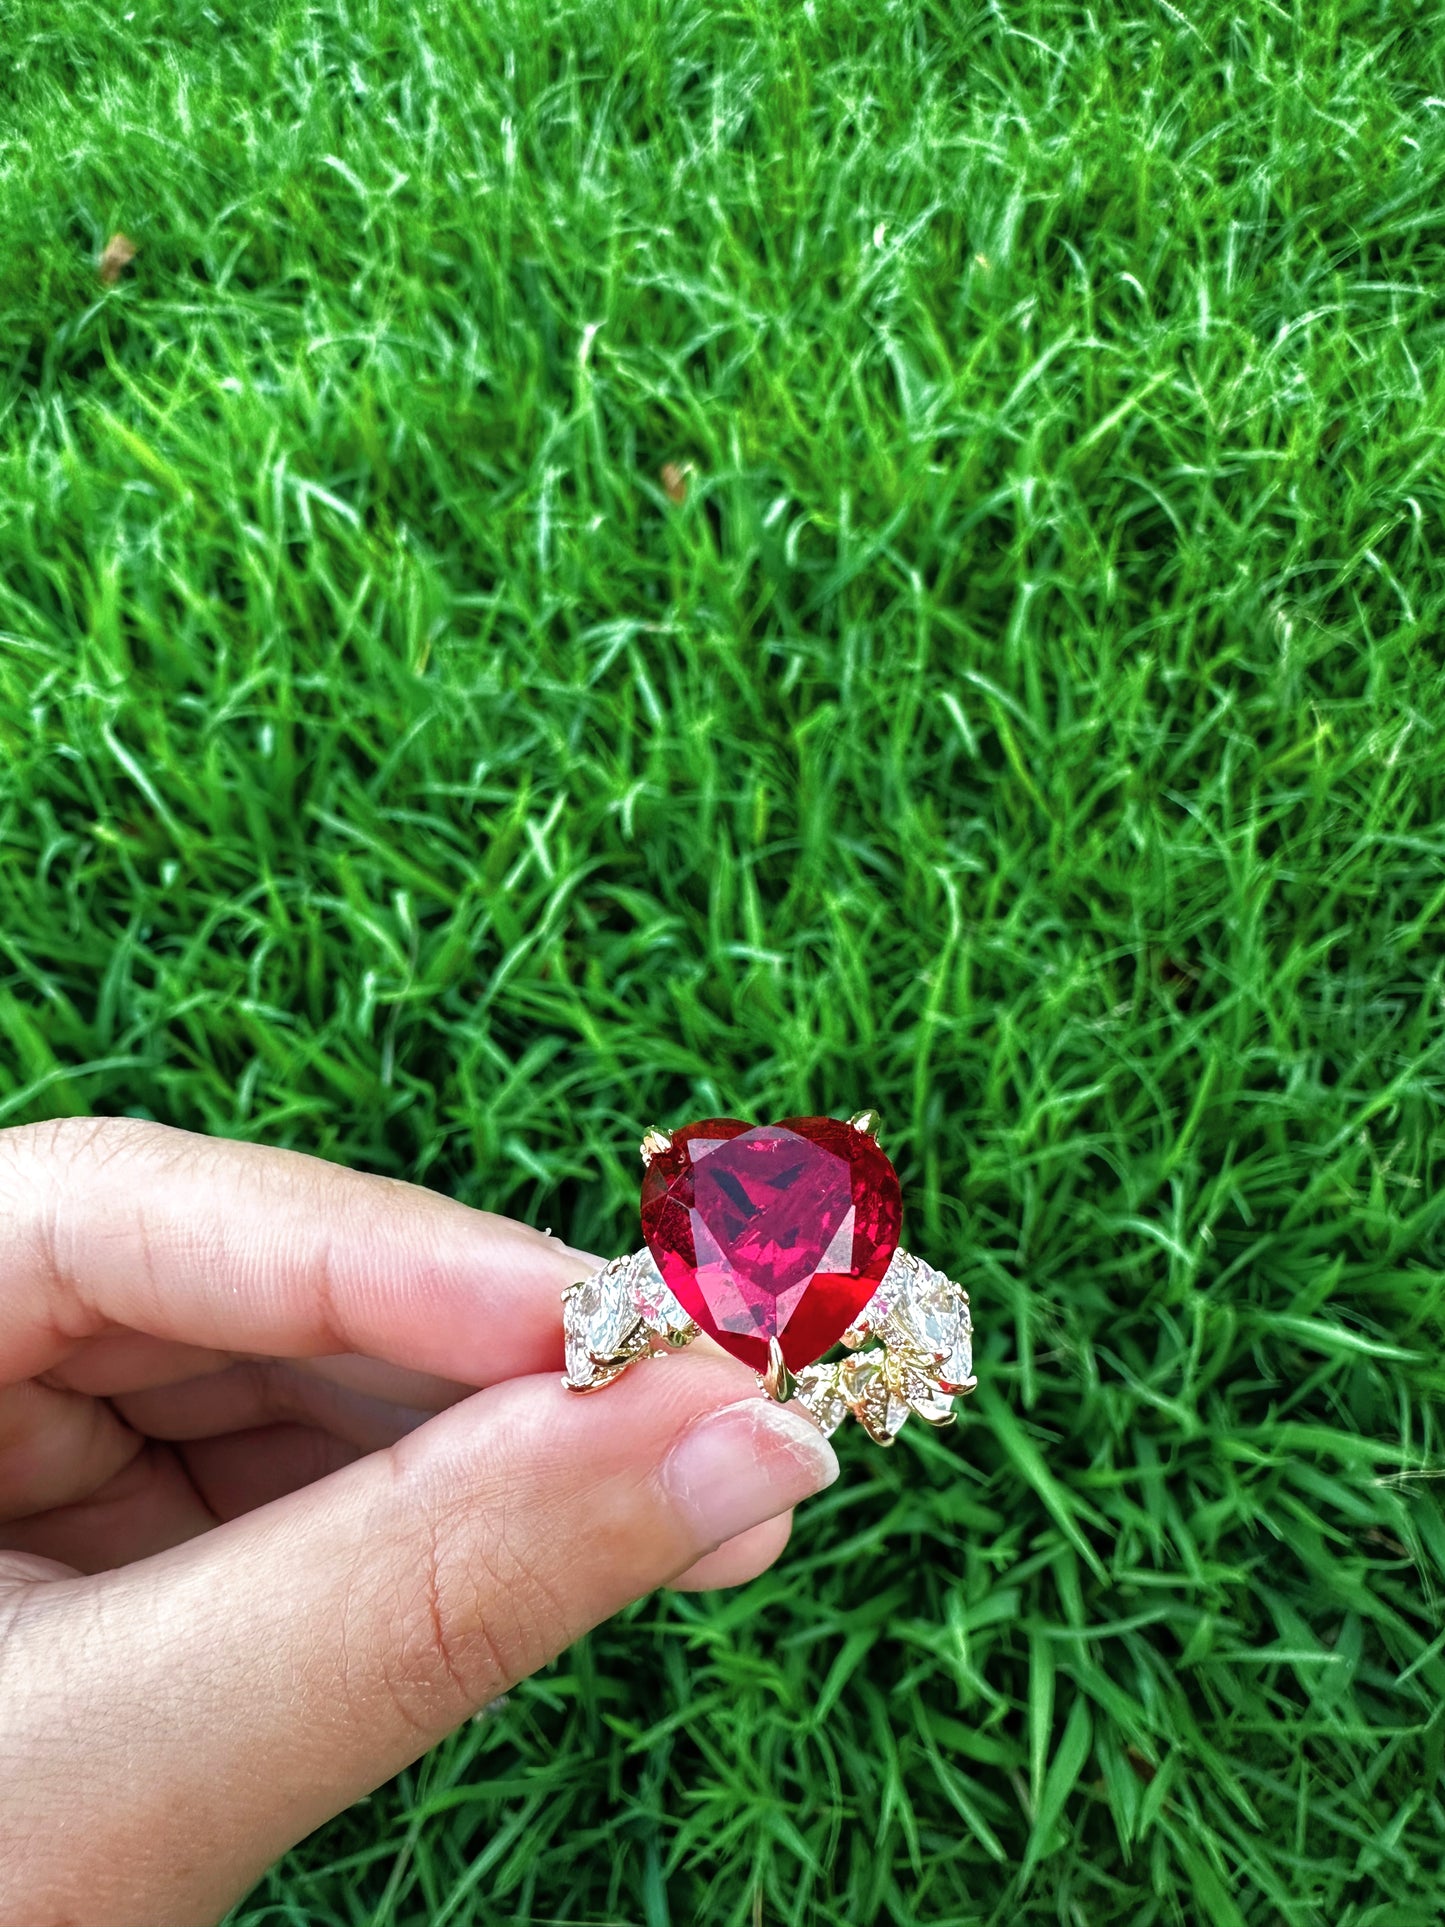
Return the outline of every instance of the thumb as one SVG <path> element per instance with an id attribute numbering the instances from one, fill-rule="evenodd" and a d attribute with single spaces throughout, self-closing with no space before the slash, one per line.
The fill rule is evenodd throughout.
<path id="1" fill-rule="evenodd" d="M 406 1764 L 470 1714 L 627 1602 L 684 1571 L 717 1545 L 784 1511 L 837 1476 L 833 1449 L 801 1411 L 758 1395 L 755 1378 L 731 1360 L 690 1356 L 633 1368 L 600 1396 L 576 1397 L 551 1378 L 516 1378 L 447 1410 L 395 1446 L 169 1552 L 92 1580 L 55 1580 L 33 1588 L 21 1680 L 48 1677 L 20 1724 L 47 1727 L 57 1769 L 40 1807 L 73 1841 L 45 1917 L 192 1922 L 221 1914 L 288 1846 Z M 63 1669 L 70 1719 L 55 1720 L 56 1681 Z M 31 1642 L 48 1624 L 54 1643 L 41 1665 Z"/>

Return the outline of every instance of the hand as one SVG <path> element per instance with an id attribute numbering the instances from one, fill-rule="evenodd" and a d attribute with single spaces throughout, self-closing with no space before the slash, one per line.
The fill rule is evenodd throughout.
<path id="1" fill-rule="evenodd" d="M 609 1614 L 659 1584 L 729 1585 L 761 1571 L 786 1543 L 789 1507 L 837 1475 L 831 1448 L 806 1418 L 760 1396 L 752 1373 L 714 1349 L 631 1370 L 599 1397 L 562 1390 L 560 1291 L 598 1262 L 530 1229 L 420 1189 L 301 1156 L 125 1120 L 72 1121 L 0 1131 L 0 1922 L 187 1923 L 220 1916 L 281 1852 Z"/>

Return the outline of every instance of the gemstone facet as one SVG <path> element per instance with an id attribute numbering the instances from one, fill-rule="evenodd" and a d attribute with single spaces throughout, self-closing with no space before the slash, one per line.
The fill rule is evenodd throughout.
<path id="1" fill-rule="evenodd" d="M 862 1344 L 869 1336 L 925 1361 L 936 1385 L 949 1395 L 973 1389 L 972 1326 L 967 1294 L 941 1272 L 911 1254 L 900 1251 L 895 1254 L 875 1295 L 846 1336 L 846 1342 Z"/>
<path id="2" fill-rule="evenodd" d="M 640 1328 L 640 1313 L 632 1301 L 627 1261 L 615 1261 L 574 1287 L 564 1296 L 564 1343 L 568 1383 L 578 1389 L 589 1389 L 609 1381 L 622 1368 L 622 1364 L 648 1347 Z"/>
<path id="3" fill-rule="evenodd" d="M 571 1390 L 591 1391 L 610 1383 L 632 1360 L 652 1350 L 687 1344 L 699 1331 L 665 1284 L 650 1254 L 645 1250 L 614 1260 L 563 1293 L 563 1322 L 566 1371 L 564 1382 Z"/>
<path id="4" fill-rule="evenodd" d="M 852 1125 L 828 1118 L 795 1118 L 756 1127 L 726 1117 L 685 1126 L 649 1162 L 642 1185 L 642 1228 L 661 1277 L 684 1311 L 728 1351 L 760 1371 L 767 1367 L 769 1339 L 777 1337 L 789 1369 L 800 1372 L 828 1351 L 874 1297 L 896 1248 L 902 1215 L 897 1174 L 874 1138 Z"/>

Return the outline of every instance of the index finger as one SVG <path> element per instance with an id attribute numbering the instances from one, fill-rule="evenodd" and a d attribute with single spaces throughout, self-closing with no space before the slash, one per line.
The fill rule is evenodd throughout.
<path id="1" fill-rule="evenodd" d="M 529 1227 L 394 1179 L 360 1173 L 296 1152 L 212 1138 L 130 1119 L 71 1119 L 0 1131 L 0 1384 L 54 1368 L 78 1343 L 118 1327 L 201 1347 L 296 1358 L 354 1351 L 478 1386 L 562 1364 L 560 1292 L 596 1262 Z"/>

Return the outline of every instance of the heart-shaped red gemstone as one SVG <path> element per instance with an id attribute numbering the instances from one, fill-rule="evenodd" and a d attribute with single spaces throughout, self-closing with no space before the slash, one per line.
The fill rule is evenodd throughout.
<path id="1" fill-rule="evenodd" d="M 845 1122 L 813 1116 L 751 1127 L 737 1119 L 712 1119 L 682 1127 L 651 1161 L 643 1178 L 641 1212 L 644 1236 L 664 1279 L 687 1313 L 726 1350 L 761 1371 L 768 1363 L 770 1338 L 778 1338 L 786 1365 L 797 1371 L 823 1357 L 861 1312 L 883 1276 L 900 1237 L 901 1201 L 897 1173 L 873 1137 Z"/>

